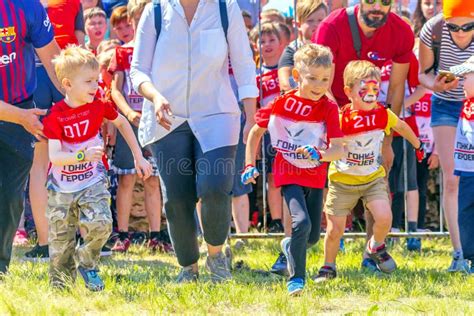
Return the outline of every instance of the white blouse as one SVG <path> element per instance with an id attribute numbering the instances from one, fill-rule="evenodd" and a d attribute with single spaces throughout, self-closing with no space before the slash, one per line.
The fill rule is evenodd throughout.
<path id="1" fill-rule="evenodd" d="M 240 111 L 229 80 L 229 55 L 237 85 L 240 99 L 258 97 L 255 75 L 255 65 L 240 9 L 235 0 L 227 0 L 229 23 L 227 43 L 221 23 L 218 0 L 200 0 L 191 25 L 187 23 L 184 12 L 179 0 L 162 0 L 162 29 L 157 42 L 154 20 L 154 12 L 152 3 L 147 5 L 140 20 L 136 34 L 135 48 L 131 68 L 131 78 L 136 91 L 143 82 L 152 82 L 156 88 L 169 102 L 174 116 L 171 131 L 187 120 L 204 153 L 217 148 L 238 144 L 240 127 Z M 142 146 L 157 141 L 170 133 L 156 122 L 154 106 L 151 101 L 145 100 L 140 124 L 139 139 Z"/>

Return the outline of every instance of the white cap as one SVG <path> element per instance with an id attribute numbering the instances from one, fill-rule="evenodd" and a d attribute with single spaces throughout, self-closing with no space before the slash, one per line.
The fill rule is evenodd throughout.
<path id="1" fill-rule="evenodd" d="M 462 76 L 468 73 L 474 72 L 474 55 L 468 59 L 468 60 L 463 63 L 462 64 L 450 67 L 450 72 L 457 76 Z"/>

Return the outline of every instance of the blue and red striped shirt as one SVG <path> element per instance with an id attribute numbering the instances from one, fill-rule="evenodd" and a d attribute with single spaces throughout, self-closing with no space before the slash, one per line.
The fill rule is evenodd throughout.
<path id="1" fill-rule="evenodd" d="M 21 102 L 29 98 L 33 93 L 36 87 L 35 62 L 35 57 L 34 48 L 41 48 L 48 44 L 53 40 L 54 36 L 53 28 L 45 10 L 39 0 L 2 0 L 0 3 L 0 99 L 4 101 L 12 104 Z"/>

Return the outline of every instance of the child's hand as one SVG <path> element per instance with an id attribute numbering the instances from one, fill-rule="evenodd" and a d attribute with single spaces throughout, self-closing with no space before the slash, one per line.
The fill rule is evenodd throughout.
<path id="1" fill-rule="evenodd" d="M 153 170 L 151 165 L 142 155 L 140 158 L 135 160 L 135 169 L 139 178 L 145 180 L 150 177 L 151 174 Z"/>
<path id="2" fill-rule="evenodd" d="M 256 183 L 255 179 L 259 176 L 259 172 L 257 170 L 254 166 L 250 164 L 251 165 L 247 165 L 241 175 L 241 180 L 243 184 Z"/>
<path id="3" fill-rule="evenodd" d="M 425 144 L 424 143 L 420 141 L 420 145 L 419 148 L 415 149 L 416 157 L 418 162 L 421 163 L 426 156 L 425 148 Z"/>
<path id="4" fill-rule="evenodd" d="M 141 114 L 138 112 L 131 110 L 133 111 L 128 112 L 127 117 L 127 118 L 130 122 L 132 124 L 137 127 L 139 127 L 140 120 L 141 118 Z"/>
<path id="5" fill-rule="evenodd" d="M 437 154 L 433 154 L 433 152 L 428 159 L 428 169 L 430 170 L 438 168 L 439 164 L 439 156 Z"/>
<path id="6" fill-rule="evenodd" d="M 321 153 L 319 151 L 315 146 L 310 145 L 306 145 L 296 149 L 296 153 L 298 154 L 302 154 L 304 155 L 306 159 L 312 159 L 310 160 L 320 161 L 321 157 Z"/>
<path id="7" fill-rule="evenodd" d="M 101 161 L 104 154 L 104 148 L 101 146 L 96 146 L 88 148 L 84 151 L 85 156 L 84 161 L 95 162 Z"/>

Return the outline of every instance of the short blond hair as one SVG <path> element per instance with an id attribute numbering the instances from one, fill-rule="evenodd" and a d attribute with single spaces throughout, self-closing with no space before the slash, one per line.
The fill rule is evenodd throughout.
<path id="1" fill-rule="evenodd" d="M 262 23 L 265 22 L 276 22 L 285 23 L 285 18 L 283 15 L 279 10 L 275 9 L 268 9 L 261 12 L 261 19 Z"/>
<path id="2" fill-rule="evenodd" d="M 130 20 L 134 19 L 137 15 L 141 15 L 146 5 L 152 1 L 150 0 L 129 0 L 128 4 L 127 5 L 127 11 L 129 20 Z"/>
<path id="3" fill-rule="evenodd" d="M 328 47 L 322 45 L 316 44 L 306 44 L 297 50 L 294 56 L 295 68 L 299 71 L 306 69 L 313 66 L 318 67 L 323 67 L 325 68 L 332 67 L 333 59 L 333 55 Z"/>
<path id="4" fill-rule="evenodd" d="M 357 81 L 369 78 L 373 78 L 380 82 L 381 80 L 381 71 L 379 67 L 372 63 L 368 61 L 362 60 L 357 60 L 349 62 L 344 71 L 343 76 L 344 81 L 344 85 L 350 88 L 353 88 Z"/>
<path id="5" fill-rule="evenodd" d="M 59 55 L 54 58 L 53 61 L 55 72 L 59 82 L 66 78 L 70 78 L 73 76 L 84 67 L 90 68 L 95 70 L 99 68 L 99 64 L 96 58 L 93 53 L 79 46 L 73 45 L 68 45 L 65 49 L 61 51 Z"/>
<path id="6" fill-rule="evenodd" d="M 323 0 L 299 0 L 296 7 L 296 13 L 297 21 L 300 23 L 304 23 L 308 18 L 308 17 L 316 11 L 320 9 L 324 9 L 327 15 L 329 11 L 328 7 Z"/>
<path id="7" fill-rule="evenodd" d="M 100 43 L 97 47 L 96 51 L 97 55 L 99 55 L 104 52 L 111 50 L 112 50 L 116 49 L 114 48 L 121 45 L 120 41 L 117 39 L 108 39 L 110 40 L 105 40 Z"/>

